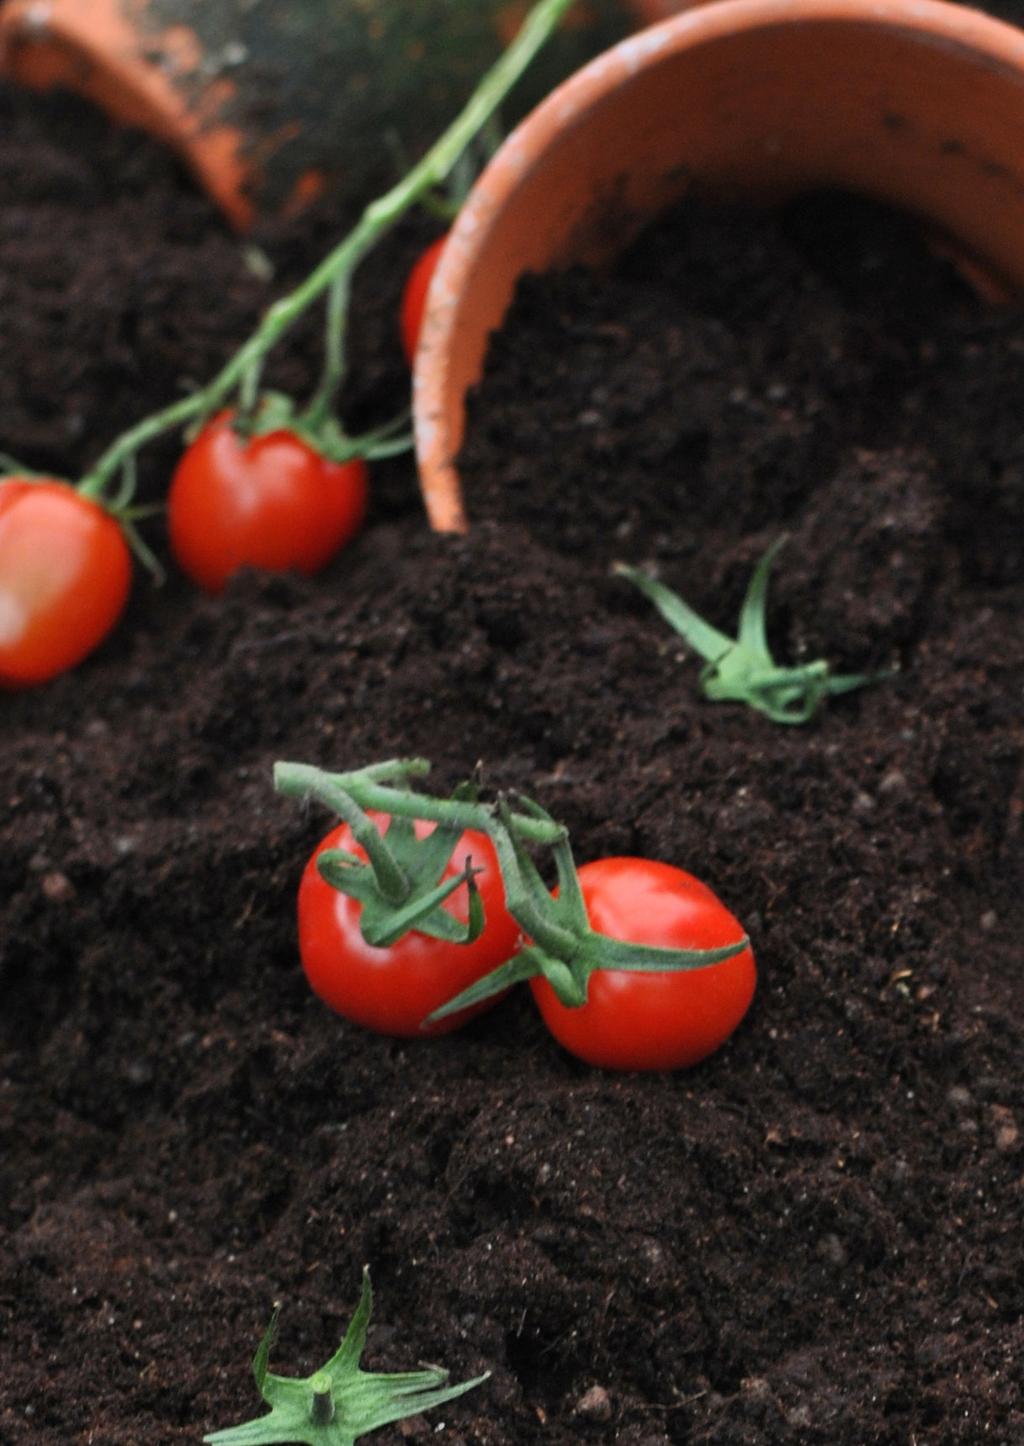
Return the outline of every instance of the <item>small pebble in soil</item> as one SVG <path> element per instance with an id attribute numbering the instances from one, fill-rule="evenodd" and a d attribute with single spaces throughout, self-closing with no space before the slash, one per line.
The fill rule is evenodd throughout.
<path id="1" fill-rule="evenodd" d="M 577 1402 L 574 1409 L 576 1414 L 594 1421 L 606 1422 L 612 1418 L 612 1403 L 608 1392 L 603 1386 L 596 1384 L 589 1388 Z"/>

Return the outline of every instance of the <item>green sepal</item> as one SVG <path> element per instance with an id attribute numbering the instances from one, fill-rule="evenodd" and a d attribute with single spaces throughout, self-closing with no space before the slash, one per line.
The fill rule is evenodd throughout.
<path id="1" fill-rule="evenodd" d="M 743 703 L 780 724 L 803 724 L 812 718 L 826 699 L 890 677 L 891 671 L 873 674 L 833 675 L 825 659 L 789 668 L 776 665 L 767 645 L 766 618 L 768 580 L 776 557 L 786 539 L 782 536 L 763 554 L 752 575 L 741 607 L 737 636 L 734 640 L 711 626 L 677 594 L 642 570 L 617 563 L 614 572 L 632 582 L 654 605 L 674 630 L 706 661 L 700 673 L 701 689 L 710 701 Z"/>
<path id="2" fill-rule="evenodd" d="M 590 977 L 597 969 L 644 973 L 690 972 L 714 966 L 736 956 L 750 945 L 747 935 L 731 944 L 708 949 L 674 949 L 613 939 L 588 928 L 572 958 L 566 960 L 531 945 L 524 946 L 514 958 L 481 978 L 436 1010 L 423 1021 L 424 1027 L 499 994 L 519 983 L 541 976 L 547 980 L 561 1003 L 568 1008 L 577 1008 L 587 1004 Z"/>
<path id="3" fill-rule="evenodd" d="M 435 1010 L 422 1021 L 421 1029 L 463 1010 L 472 1007 L 544 972 L 537 959 L 540 952 L 527 945 L 515 956 L 479 979 Z"/>
<path id="4" fill-rule="evenodd" d="M 357 458 L 374 461 L 404 454 L 413 448 L 413 437 L 410 429 L 411 411 L 405 409 L 378 428 L 353 436 L 347 434 L 334 417 L 329 416 L 310 424 L 299 421 L 306 433 L 316 439 L 312 444 L 321 454 L 336 463 L 344 463 Z"/>
<path id="5" fill-rule="evenodd" d="M 448 1373 L 439 1367 L 404 1373 L 368 1373 L 360 1368 L 372 1307 L 372 1295 L 368 1270 L 364 1270 L 359 1304 L 339 1348 L 324 1366 L 307 1378 L 285 1378 L 269 1372 L 269 1355 L 274 1340 L 279 1312 L 276 1308 L 251 1366 L 259 1392 L 272 1411 L 241 1425 L 213 1432 L 202 1439 L 211 1446 L 270 1446 L 274 1443 L 298 1443 L 302 1446 L 353 1446 L 359 1438 L 387 1424 L 411 1417 L 461 1396 L 487 1379 L 489 1372 L 455 1386 L 447 1386 Z"/>
<path id="6" fill-rule="evenodd" d="M 401 454 L 412 449 L 412 438 L 409 426 L 411 413 L 407 408 L 380 427 L 355 436 L 348 435 L 334 416 L 312 409 L 300 410 L 288 395 L 264 389 L 250 407 L 240 405 L 232 419 L 232 428 L 243 439 L 266 436 L 278 431 L 288 431 L 321 456 L 330 461 L 341 464 L 357 459 L 376 460 Z"/>
<path id="7" fill-rule="evenodd" d="M 586 944 L 591 973 L 594 969 L 660 973 L 689 972 L 714 966 L 736 956 L 749 946 L 749 938 L 745 936 L 733 943 L 706 949 L 677 949 L 618 940 L 592 932 Z"/>
<path id="8" fill-rule="evenodd" d="M 468 856 L 462 872 L 429 888 L 418 889 L 415 885 L 408 900 L 398 906 L 380 896 L 372 868 L 342 850 L 325 850 L 317 858 L 317 870 L 330 886 L 358 900 L 363 905 L 358 919 L 364 940 L 373 947 L 387 947 L 413 929 L 435 938 L 461 944 L 472 943 L 482 933 L 485 922 L 484 908 L 474 877 L 477 872 Z M 463 923 L 440 906 L 464 884 L 469 893 L 467 922 Z"/>

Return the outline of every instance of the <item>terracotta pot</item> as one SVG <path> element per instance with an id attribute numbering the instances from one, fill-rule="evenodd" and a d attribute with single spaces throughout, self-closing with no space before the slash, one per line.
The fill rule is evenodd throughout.
<path id="1" fill-rule="evenodd" d="M 401 154 L 413 158 L 443 130 L 530 8 L 523 0 L 285 0 L 8 0 L 0 12 L 0 69 L 21 83 L 44 89 L 62 87 L 87 96 L 119 120 L 148 129 L 180 151 L 233 222 L 244 229 L 255 215 L 295 207 L 327 186 L 343 184 L 361 205 L 392 184 L 402 171 Z M 521 114 L 571 71 L 636 25 L 682 8 L 686 0 L 589 0 L 571 12 L 558 37 L 544 49 L 515 97 Z"/>
<path id="2" fill-rule="evenodd" d="M 464 432 L 466 392 L 481 375 L 489 333 L 500 324 L 519 276 L 576 262 L 605 263 L 653 216 L 689 191 L 711 200 L 773 202 L 814 187 L 841 187 L 916 213 L 992 289 L 1024 290 L 1024 32 L 963 7 L 930 0 L 723 0 L 693 10 L 626 40 L 587 66 L 546 99 L 508 139 L 478 183 L 450 236 L 430 291 L 415 368 L 415 428 L 422 491 L 430 523 L 437 530 L 463 530 L 468 523 L 455 462 Z"/>

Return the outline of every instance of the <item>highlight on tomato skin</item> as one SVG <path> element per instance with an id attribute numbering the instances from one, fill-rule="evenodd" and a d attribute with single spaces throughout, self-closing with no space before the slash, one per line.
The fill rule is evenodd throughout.
<path id="1" fill-rule="evenodd" d="M 453 1031 L 498 1002 L 500 994 L 424 1028 L 423 1019 L 439 1006 L 516 953 L 521 930 L 507 910 L 503 880 L 494 847 L 485 834 L 465 829 L 441 878 L 448 879 L 459 873 L 467 855 L 472 859 L 486 920 L 483 932 L 470 944 L 435 938 L 414 929 L 384 948 L 366 943 L 359 926 L 360 902 L 329 885 L 317 869 L 317 857 L 327 849 L 340 849 L 365 861 L 366 854 L 344 822 L 331 830 L 314 850 L 304 869 L 298 893 L 299 953 L 312 992 L 338 1014 L 370 1031 L 391 1036 L 423 1039 Z M 444 906 L 463 923 L 467 917 L 465 890 L 461 888 Z M 418 819 L 415 825 L 418 838 L 429 834 L 433 826 Z M 370 816 L 383 831 L 388 817 L 370 812 Z"/>
<path id="2" fill-rule="evenodd" d="M 672 1070 L 694 1066 L 718 1049 L 734 1033 L 750 1006 L 756 988 L 756 966 L 750 945 L 729 959 L 700 969 L 663 973 L 597 969 L 589 976 L 587 1004 L 572 1009 L 561 1003 L 544 977 L 531 978 L 529 985 L 547 1028 L 564 1048 L 590 1065 L 617 1070 Z M 660 861 L 614 856 L 582 865 L 578 875 L 590 924 L 597 932 L 620 940 L 680 949 L 713 948 L 742 940 L 744 928 L 707 885 L 686 871 Z"/>
<path id="3" fill-rule="evenodd" d="M 107 638 L 122 613 L 130 590 L 132 570 L 130 551 L 118 521 L 101 505 L 59 479 L 11 477 L 0 481 L 0 686 L 16 689 L 45 683 L 79 663 Z"/>
<path id="4" fill-rule="evenodd" d="M 186 449 L 174 473 L 168 497 L 168 523 L 171 548 L 182 570 L 207 592 L 220 593 L 235 572 L 246 566 L 273 572 L 297 571 L 310 576 L 323 568 L 360 529 L 368 504 L 368 468 L 360 457 L 339 464 L 323 456 L 299 436 L 284 428 L 246 438 L 233 428 L 233 413 L 227 409 L 213 418 Z"/>

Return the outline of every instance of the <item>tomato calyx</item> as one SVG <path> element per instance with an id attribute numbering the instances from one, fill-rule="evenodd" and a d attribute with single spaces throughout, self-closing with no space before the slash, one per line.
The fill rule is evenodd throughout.
<path id="1" fill-rule="evenodd" d="M 371 461 L 400 454 L 412 448 L 412 438 L 409 429 L 410 412 L 406 410 L 378 428 L 353 436 L 346 432 L 333 414 L 315 401 L 304 409 L 300 409 L 292 398 L 282 392 L 261 391 L 253 403 L 240 405 L 231 418 L 232 429 L 243 441 L 284 431 L 291 433 L 312 450 L 329 461 L 341 464 L 357 459 Z"/>
<path id="2" fill-rule="evenodd" d="M 808 722 L 827 699 L 893 676 L 891 670 L 868 674 L 835 675 L 824 658 L 790 668 L 777 665 L 767 646 L 766 625 L 767 586 L 775 558 L 786 540 L 784 535 L 769 548 L 755 568 L 742 603 L 736 639 L 715 629 L 674 592 L 642 569 L 616 563 L 614 572 L 630 581 L 650 600 L 673 629 L 706 661 L 700 673 L 701 690 L 710 701 L 743 703 L 777 723 L 795 725 Z"/>
<path id="3" fill-rule="evenodd" d="M 359 924 L 365 942 L 374 947 L 387 947 L 412 930 L 458 944 L 470 944 L 482 935 L 486 920 L 475 877 L 480 871 L 468 855 L 460 872 L 447 879 L 443 877 L 465 828 L 456 819 L 441 820 L 425 838 L 416 836 L 413 817 L 391 812 L 384 833 L 351 793 L 362 781 L 407 783 L 415 762 L 377 765 L 357 773 L 329 775 L 309 768 L 310 791 L 347 823 L 366 860 L 342 849 L 325 849 L 317 858 L 317 871 L 332 888 L 357 900 L 361 906 Z M 468 892 L 466 923 L 462 923 L 442 905 L 462 885 Z M 290 767 L 302 771 L 302 764 Z"/>
<path id="4" fill-rule="evenodd" d="M 306 1378 L 282 1377 L 269 1372 L 269 1355 L 276 1337 L 279 1312 L 276 1308 L 251 1365 L 257 1389 L 271 1409 L 268 1414 L 245 1423 L 208 1434 L 202 1439 L 217 1446 L 260 1446 L 299 1441 L 315 1446 L 347 1446 L 379 1427 L 417 1415 L 459 1397 L 487 1380 L 489 1372 L 453 1386 L 446 1385 L 450 1373 L 440 1367 L 428 1367 L 414 1372 L 392 1373 L 365 1372 L 360 1366 L 372 1310 L 372 1294 L 368 1270 L 364 1269 L 360 1301 L 337 1352 L 318 1370 Z"/>
<path id="5" fill-rule="evenodd" d="M 439 824 L 425 839 L 417 839 L 412 821 L 393 816 L 382 835 L 370 817 L 349 800 L 339 811 L 370 858 L 370 864 L 341 849 L 325 849 L 316 860 L 320 876 L 332 887 L 361 903 L 360 930 L 367 944 L 384 948 L 414 929 L 432 937 L 462 944 L 472 943 L 484 931 L 484 913 L 474 876 L 479 872 L 468 855 L 461 872 L 446 880 L 441 879 L 463 830 L 455 826 Z M 468 890 L 468 919 L 464 925 L 441 906 L 463 884 Z"/>
<path id="6" fill-rule="evenodd" d="M 587 1005 L 590 975 L 599 970 L 664 973 L 696 970 L 718 964 L 742 952 L 749 944 L 748 937 L 712 949 L 684 949 L 642 944 L 613 938 L 591 928 L 567 830 L 558 825 L 538 804 L 521 796 L 516 799 L 521 815 L 555 826 L 560 832 L 551 845 L 557 877 L 557 892 L 549 891 L 526 845 L 521 828 L 506 799 L 495 804 L 496 820 L 491 832 L 504 877 L 509 911 L 532 940 L 511 960 L 490 973 L 433 1012 L 425 1023 L 432 1023 L 521 982 L 541 976 L 547 980 L 559 1001 L 569 1009 Z"/>

